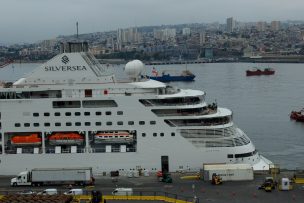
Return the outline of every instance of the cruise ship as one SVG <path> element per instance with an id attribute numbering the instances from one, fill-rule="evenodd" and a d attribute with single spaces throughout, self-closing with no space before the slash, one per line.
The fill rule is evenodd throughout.
<path id="1" fill-rule="evenodd" d="M 92 167 L 95 174 L 101 174 L 112 171 L 148 170 L 152 172 L 165 169 L 171 172 L 180 171 L 198 171 L 204 164 L 241 163 L 250 164 L 254 170 L 267 170 L 271 162 L 259 154 L 249 137 L 233 123 L 231 110 L 206 103 L 204 91 L 187 89 L 181 89 L 156 81 L 141 77 L 145 67 L 141 61 L 135 60 L 126 64 L 124 71 L 128 79 L 127 81 L 120 81 L 102 65 L 88 51 L 88 44 L 84 42 L 70 42 L 61 45 L 61 53 L 10 85 L 1 86 L 0 92 L 0 175 L 14 175 L 22 171 L 29 170 L 35 168 Z"/>

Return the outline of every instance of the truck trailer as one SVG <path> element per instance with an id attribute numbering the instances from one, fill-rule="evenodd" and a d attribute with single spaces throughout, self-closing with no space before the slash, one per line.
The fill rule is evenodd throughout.
<path id="1" fill-rule="evenodd" d="M 29 171 L 25 171 L 21 172 L 18 176 L 11 179 L 11 186 L 38 186 L 56 184 L 65 184 L 86 185 L 93 184 L 94 180 L 92 173 L 92 167 L 83 167 L 81 168 L 36 168 Z"/>

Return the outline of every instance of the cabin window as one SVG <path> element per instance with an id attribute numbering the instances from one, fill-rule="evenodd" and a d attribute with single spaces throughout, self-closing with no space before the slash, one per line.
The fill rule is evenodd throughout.
<path id="1" fill-rule="evenodd" d="M 71 116 L 71 112 L 66 112 L 65 115 L 67 116 Z"/>
<path id="2" fill-rule="evenodd" d="M 21 124 L 19 123 L 15 123 L 15 127 L 21 127 Z"/>
<path id="3" fill-rule="evenodd" d="M 85 97 L 92 97 L 92 89 L 85 89 Z"/>
<path id="4" fill-rule="evenodd" d="M 101 126 L 101 122 L 96 122 L 95 125 L 97 126 Z"/>
<path id="5" fill-rule="evenodd" d="M 156 123 L 156 121 L 150 121 L 151 126 L 152 125 L 155 125 Z"/>
<path id="6" fill-rule="evenodd" d="M 227 157 L 229 158 L 233 158 L 233 154 L 228 154 Z"/>
<path id="7" fill-rule="evenodd" d="M 66 126 L 72 126 L 72 123 L 70 122 L 66 122 Z"/>
<path id="8" fill-rule="evenodd" d="M 106 125 L 112 125 L 112 122 L 108 121 L 107 123 L 106 121 Z"/>
<path id="9" fill-rule="evenodd" d="M 128 125 L 134 125 L 134 121 L 128 121 Z"/>
<path id="10" fill-rule="evenodd" d="M 142 133 L 142 137 L 146 137 L 146 133 Z"/>
<path id="11" fill-rule="evenodd" d="M 50 127 L 50 123 L 44 123 L 45 128 L 46 127 Z"/>
<path id="12" fill-rule="evenodd" d="M 33 113 L 34 118 L 35 117 L 39 117 L 39 113 Z"/>
<path id="13" fill-rule="evenodd" d="M 95 116 L 99 116 L 103 114 L 99 111 L 94 113 L 97 115 Z"/>
<path id="14" fill-rule="evenodd" d="M 80 108 L 81 106 L 81 105 L 80 101 L 53 101 L 53 108 Z"/>
<path id="15" fill-rule="evenodd" d="M 174 137 L 175 135 L 174 131 L 173 133 L 172 131 L 171 136 Z"/>
<path id="16" fill-rule="evenodd" d="M 54 115 L 56 116 L 60 116 L 60 112 L 55 112 Z"/>
<path id="17" fill-rule="evenodd" d="M 144 125 L 145 123 L 145 121 L 139 121 L 139 125 Z"/>
<path id="18" fill-rule="evenodd" d="M 92 124 L 89 122 L 85 122 L 85 126 L 90 126 Z"/>
<path id="19" fill-rule="evenodd" d="M 24 123 L 24 127 L 30 127 L 30 123 Z"/>
<path id="20" fill-rule="evenodd" d="M 164 133 L 160 133 L 160 136 L 163 137 L 164 137 Z"/>
<path id="21" fill-rule="evenodd" d="M 117 111 L 117 115 L 123 115 L 123 111 Z"/>
<path id="22" fill-rule="evenodd" d="M 82 114 L 79 112 L 75 112 L 75 116 L 80 116 Z"/>
<path id="23" fill-rule="evenodd" d="M 90 116 L 90 112 L 84 112 L 85 117 L 86 116 Z"/>
<path id="24" fill-rule="evenodd" d="M 157 133 L 153 133 L 153 136 L 156 137 L 157 135 Z"/>
<path id="25" fill-rule="evenodd" d="M 39 127 L 39 123 L 34 123 L 33 126 L 35 127 Z"/>
<path id="26" fill-rule="evenodd" d="M 118 120 L 117 125 L 123 125 L 123 121 L 119 121 Z"/>
<path id="27" fill-rule="evenodd" d="M 75 122 L 75 126 L 81 126 L 81 122 Z"/>
<path id="28" fill-rule="evenodd" d="M 50 113 L 46 112 L 45 111 L 44 116 L 48 116 L 46 117 L 50 116 Z"/>
<path id="29" fill-rule="evenodd" d="M 86 100 L 82 102 L 83 107 L 86 108 L 101 108 L 116 107 L 118 106 L 116 102 L 113 100 Z"/>
<path id="30" fill-rule="evenodd" d="M 106 111 L 105 114 L 107 115 L 111 115 L 111 112 L 110 111 Z"/>
<path id="31" fill-rule="evenodd" d="M 55 124 L 56 127 L 61 126 L 61 123 L 57 122 Z"/>

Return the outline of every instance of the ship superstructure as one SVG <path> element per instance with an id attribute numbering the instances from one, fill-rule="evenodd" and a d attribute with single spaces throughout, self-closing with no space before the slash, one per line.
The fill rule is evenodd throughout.
<path id="1" fill-rule="evenodd" d="M 217 105 L 208 105 L 205 101 L 205 92 L 197 90 L 179 89 L 154 80 L 140 78 L 144 65 L 139 61 L 132 61 L 127 64 L 125 70 L 131 80 L 126 82 L 117 81 L 114 74 L 108 73 L 106 69 L 88 52 L 86 43 L 68 43 L 62 47 L 62 52 L 24 77 L 15 82 L 12 87 L 0 88 L 0 120 L 1 126 L 0 153 L 0 175 L 10 175 L 34 168 L 49 167 L 92 167 L 95 174 L 116 170 L 125 171 L 142 169 L 156 171 L 165 166 L 169 171 L 188 170 L 198 170 L 203 164 L 214 163 L 247 163 L 252 165 L 255 170 L 266 170 L 271 162 L 260 155 L 247 135 L 233 123 L 232 113 L 229 109 L 217 107 Z"/>

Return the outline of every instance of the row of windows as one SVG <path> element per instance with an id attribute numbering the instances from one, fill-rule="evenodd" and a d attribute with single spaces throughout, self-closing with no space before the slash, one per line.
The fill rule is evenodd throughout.
<path id="1" fill-rule="evenodd" d="M 142 137 L 146 137 L 146 133 L 142 133 Z M 173 133 L 172 131 L 171 136 L 173 136 L 174 138 L 175 134 L 174 131 Z M 157 133 L 153 133 L 153 136 L 156 137 L 157 137 Z M 160 133 L 160 136 L 163 137 L 164 137 L 164 133 Z"/>
<path id="2" fill-rule="evenodd" d="M 72 116 L 72 113 L 70 112 L 65 112 L 64 116 Z M 102 114 L 102 112 L 98 111 L 96 112 L 95 113 L 96 116 L 101 116 Z M 86 116 L 90 116 L 91 114 L 91 112 L 84 112 L 83 115 Z M 105 115 L 112 115 L 112 112 L 111 111 L 107 111 L 106 110 Z M 48 117 L 50 116 L 50 113 L 48 112 L 46 112 L 42 114 L 45 116 Z M 61 116 L 61 113 L 60 112 L 56 112 L 55 111 L 54 116 Z M 74 115 L 77 116 L 81 116 L 81 112 L 74 112 Z M 34 118 L 35 117 L 39 117 L 40 114 L 38 113 L 33 113 Z M 123 115 L 123 111 L 117 111 L 117 115 Z"/>
<path id="3" fill-rule="evenodd" d="M 109 126 L 113 125 L 113 122 L 109 121 L 108 120 L 105 124 Z M 57 122 L 56 121 L 54 125 L 58 127 L 63 125 L 61 124 L 63 123 Z M 47 122 L 43 124 L 45 127 L 49 127 L 52 125 L 48 122 Z M 72 122 L 67 122 L 66 121 L 65 126 L 71 126 L 73 125 Z M 74 125 L 77 126 L 82 126 L 82 123 L 80 122 L 75 122 Z M 84 126 L 91 126 L 91 122 L 84 122 Z M 30 127 L 31 124 L 29 123 L 24 123 L 23 126 L 26 127 Z M 117 121 L 117 125 L 124 125 L 123 121 Z M 133 125 L 136 123 L 133 121 L 128 121 L 128 125 Z M 100 122 L 95 122 L 95 126 L 100 126 L 103 124 Z M 41 125 L 38 123 L 33 123 L 33 127 L 38 127 Z M 139 125 L 145 125 L 146 122 L 144 121 L 139 121 Z M 15 123 L 15 127 L 21 127 L 21 123 Z M 155 125 L 156 123 L 156 121 L 150 121 L 150 125 Z"/>
<path id="4" fill-rule="evenodd" d="M 233 157 L 237 158 L 241 158 L 253 156 L 257 153 L 257 150 L 255 150 L 252 152 L 240 154 L 234 154 L 236 155 L 231 154 L 228 154 L 227 157 L 230 158 L 235 158 Z"/>

